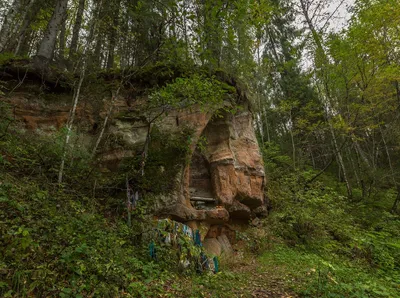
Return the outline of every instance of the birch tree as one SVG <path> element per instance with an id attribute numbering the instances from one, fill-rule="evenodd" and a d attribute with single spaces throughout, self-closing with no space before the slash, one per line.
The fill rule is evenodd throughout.
<path id="1" fill-rule="evenodd" d="M 11 6 L 7 12 L 4 18 L 2 26 L 0 32 L 0 51 L 1 53 L 5 49 L 7 44 L 10 40 L 10 34 L 12 31 L 12 25 L 16 16 L 19 11 L 21 4 L 22 0 L 14 0 Z"/>

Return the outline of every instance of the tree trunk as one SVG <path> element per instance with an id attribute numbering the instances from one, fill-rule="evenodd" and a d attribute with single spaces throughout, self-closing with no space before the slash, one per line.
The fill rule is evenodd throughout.
<path id="1" fill-rule="evenodd" d="M 51 60 L 53 56 L 58 32 L 59 32 L 62 22 L 67 11 L 68 0 L 58 0 L 51 19 L 47 27 L 44 37 L 40 43 L 38 52 L 35 58 L 35 63 L 37 67 L 41 68 L 46 67 Z"/>
<path id="2" fill-rule="evenodd" d="M 121 87 L 119 87 L 115 93 L 116 94 L 113 94 L 108 112 L 104 120 L 102 128 L 98 138 L 93 149 L 91 157 L 93 158 L 95 155 L 97 151 L 99 145 L 101 141 L 108 123 L 108 121 L 112 114 L 114 107 L 114 103 L 117 98 L 118 98 Z"/>
<path id="3" fill-rule="evenodd" d="M 19 10 L 21 4 L 21 0 L 14 0 L 10 8 L 6 14 L 4 18 L 3 24 L 0 31 L 0 52 L 2 52 L 6 47 L 9 42 L 11 30 L 11 26 L 16 15 Z"/>
<path id="4" fill-rule="evenodd" d="M 101 63 L 100 55 L 102 47 L 102 32 L 101 34 L 102 22 L 103 22 L 101 17 L 103 14 L 104 7 L 103 2 L 103 0 L 98 0 L 100 1 L 96 1 L 95 5 L 92 11 L 92 18 L 91 23 L 94 23 L 93 24 L 89 26 L 89 39 L 95 41 L 94 49 L 92 54 L 90 58 L 90 66 L 93 67 L 98 68 Z M 96 23 L 96 26 L 92 25 Z"/>
<path id="5" fill-rule="evenodd" d="M 397 213 L 398 206 L 400 202 L 400 186 L 398 186 L 397 189 L 398 194 L 397 195 L 393 205 L 391 211 L 393 214 Z"/>
<path id="6" fill-rule="evenodd" d="M 58 57 L 63 63 L 65 60 L 65 54 L 66 36 L 66 14 L 65 14 L 62 22 L 61 27 L 59 39 L 59 50 Z"/>
<path id="7" fill-rule="evenodd" d="M 350 149 L 348 149 L 347 152 L 349 161 L 350 161 L 351 166 L 353 170 L 354 175 L 356 179 L 357 184 L 361 189 L 361 184 L 359 176 L 357 170 L 356 166 L 352 157 L 352 154 Z"/>
<path id="8" fill-rule="evenodd" d="M 300 2 L 303 14 L 306 20 L 308 26 L 318 50 L 319 50 L 323 53 L 324 53 L 321 41 L 316 30 L 312 21 L 309 15 L 307 6 L 306 1 L 307 0 L 300 0 Z"/>
<path id="9" fill-rule="evenodd" d="M 94 51 L 93 60 L 93 64 L 97 67 L 101 68 L 103 59 L 102 58 L 103 39 L 103 37 L 101 33 L 98 33 L 98 34 Z"/>
<path id="10" fill-rule="evenodd" d="M 113 14 L 112 12 L 113 18 L 113 23 L 111 29 L 109 33 L 109 43 L 108 52 L 107 65 L 107 69 L 110 69 L 114 67 L 114 53 L 116 45 L 118 32 L 119 16 L 120 4 L 120 0 L 116 0 L 115 7 L 111 8 L 113 9 Z"/>
<path id="11" fill-rule="evenodd" d="M 367 157 L 362 149 L 359 144 L 354 134 L 352 134 L 351 137 L 352 140 L 354 145 L 355 145 L 355 149 L 356 149 L 359 155 L 367 167 L 373 167 L 373 165 L 371 165 Z"/>
<path id="12" fill-rule="evenodd" d="M 75 93 L 73 106 L 70 115 L 67 127 L 67 133 L 64 145 L 63 153 L 59 171 L 58 176 L 58 183 L 61 184 L 63 180 L 63 174 L 67 155 L 68 147 L 70 140 L 72 130 L 72 126 L 74 121 L 75 116 L 77 107 L 79 101 L 80 93 L 83 81 L 85 76 L 86 66 L 87 65 L 83 65 L 79 82 Z"/>
<path id="13" fill-rule="evenodd" d="M 329 121 L 329 117 L 327 114 L 327 119 L 330 131 L 332 138 L 332 140 L 336 154 L 338 162 L 343 174 L 343 178 L 346 185 L 349 200 L 350 198 L 351 200 L 353 195 L 352 192 L 352 188 L 348 178 L 348 176 L 344 162 L 342 155 L 338 146 L 337 141 L 336 134 L 335 134 L 333 126 L 330 120 Z M 328 113 L 328 111 L 325 112 Z"/>
<path id="14" fill-rule="evenodd" d="M 315 64 L 317 68 L 321 70 L 321 79 L 325 88 L 323 96 L 325 95 L 331 106 L 332 104 L 332 99 L 330 95 L 329 83 L 324 65 L 328 62 L 327 57 L 325 52 L 320 38 L 311 18 L 310 19 L 309 12 L 310 2 L 307 2 L 307 0 L 300 0 L 300 3 L 303 14 L 312 36 L 315 44 L 317 48 L 316 51 Z M 345 183 L 349 199 L 353 198 L 352 197 L 352 189 L 347 173 L 342 155 L 338 146 L 337 141 L 336 135 L 329 114 L 328 107 L 326 107 L 326 115 L 329 128 L 332 137 L 332 141 L 339 165 L 341 169 L 343 174 L 343 178 Z"/>
<path id="15" fill-rule="evenodd" d="M 26 49 L 26 45 L 24 46 L 28 38 L 27 38 L 31 33 L 32 30 L 29 25 L 30 25 L 32 21 L 40 10 L 40 5 L 36 5 L 38 1 L 36 0 L 31 0 L 26 8 L 24 13 L 23 22 L 19 31 L 18 38 L 17 38 L 14 50 L 14 54 L 17 55 L 25 54 L 22 49 Z"/>
<path id="16" fill-rule="evenodd" d="M 296 168 L 296 151 L 294 139 L 293 128 L 293 124 L 292 113 L 290 109 L 290 119 L 291 123 L 290 134 L 292 146 L 292 151 L 293 167 L 294 171 Z"/>
<path id="17" fill-rule="evenodd" d="M 127 223 L 129 228 L 131 225 L 131 215 L 132 209 L 131 198 L 131 194 L 129 182 L 128 175 L 126 177 L 126 185 L 127 203 Z"/>
<path id="18" fill-rule="evenodd" d="M 79 0 L 79 4 L 75 22 L 73 30 L 73 33 L 71 41 L 70 48 L 69 59 L 74 59 L 77 51 L 80 31 L 82 25 L 84 9 L 85 9 L 85 0 Z"/>
<path id="19" fill-rule="evenodd" d="M 388 146 L 381 126 L 379 126 L 381 136 L 385 149 L 386 154 L 388 159 L 389 167 L 390 168 L 391 176 L 393 183 L 395 186 L 397 185 L 395 177 L 395 173 L 393 168 L 392 161 Z"/>

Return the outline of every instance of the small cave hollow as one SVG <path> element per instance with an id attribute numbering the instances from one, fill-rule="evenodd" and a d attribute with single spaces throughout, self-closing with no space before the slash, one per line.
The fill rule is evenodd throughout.
<path id="1" fill-rule="evenodd" d="M 208 162 L 204 156 L 201 152 L 199 148 L 196 148 L 192 156 L 190 167 L 190 180 L 189 185 L 190 199 L 192 206 L 198 210 L 209 210 L 215 208 L 217 204 L 212 187 L 210 170 L 210 166 Z"/>

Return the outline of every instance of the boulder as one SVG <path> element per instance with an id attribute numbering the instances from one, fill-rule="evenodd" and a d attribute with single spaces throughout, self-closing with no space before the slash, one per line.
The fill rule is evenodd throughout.
<path id="1" fill-rule="evenodd" d="M 215 238 L 206 238 L 203 242 L 203 244 L 204 248 L 207 253 L 208 254 L 216 256 L 220 256 L 222 252 L 221 243 Z"/>
<path id="2" fill-rule="evenodd" d="M 229 214 L 231 219 L 234 219 L 247 220 L 251 218 L 251 211 L 249 207 L 243 204 L 236 200 L 235 200 L 232 205 L 228 207 Z"/>
<path id="3" fill-rule="evenodd" d="M 229 255 L 233 253 L 233 249 L 229 241 L 229 240 L 225 234 L 222 235 L 217 237 L 217 239 L 221 246 L 221 252 L 224 254 Z"/>

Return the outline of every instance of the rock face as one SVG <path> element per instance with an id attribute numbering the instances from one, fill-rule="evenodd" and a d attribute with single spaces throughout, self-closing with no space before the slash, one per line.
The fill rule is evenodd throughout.
<path id="1" fill-rule="evenodd" d="M 193 155 L 192 162 L 190 166 L 187 170 L 189 178 L 189 187 L 192 195 L 211 197 L 215 198 L 217 205 L 227 209 L 231 219 L 241 219 L 248 220 L 252 215 L 252 210 L 264 204 L 264 176 L 263 164 L 252 123 L 252 116 L 249 111 L 242 111 L 234 115 L 226 113 L 220 118 L 211 119 L 207 124 L 202 132 L 200 139 L 203 143 L 201 149 L 196 149 Z"/>
<path id="2" fill-rule="evenodd" d="M 246 103 L 242 104 L 242 109 L 235 114 L 224 112 L 217 115 L 212 112 L 206 113 L 195 107 L 171 112 L 154 124 L 165 133 L 178 131 L 188 126 L 194 131 L 191 141 L 192 156 L 190 164 L 182 168 L 176 179 L 178 183 L 173 191 L 161 196 L 155 212 L 158 216 L 168 216 L 183 222 L 207 223 L 208 231 L 206 237 L 216 239 L 225 234 L 228 240 L 223 243 L 235 241 L 226 226 L 236 221 L 247 222 L 258 214 L 266 213 L 264 193 L 265 177 L 263 164 L 254 129 L 252 115 Z M 122 98 L 116 101 L 114 115 L 109 123 L 108 136 L 117 138 L 121 145 L 116 149 L 110 149 L 100 152 L 99 157 L 110 170 L 115 169 L 124 158 L 134 156 L 136 148 L 142 148 L 147 139 L 148 127 L 143 117 L 130 117 L 129 112 L 136 108 Z M 14 116 L 25 124 L 25 129 L 33 131 L 37 129 L 49 133 L 64 126 L 68 119 L 69 107 L 65 104 L 46 104 L 27 98 L 26 94 L 21 93 L 8 100 L 15 108 Z M 82 104 L 78 109 L 76 120 L 83 126 L 88 144 L 93 143 L 106 113 Z M 209 242 L 217 252 L 222 243 Z M 138 100 L 135 105 L 140 106 L 141 102 Z"/>
<path id="3" fill-rule="evenodd" d="M 246 108 L 236 114 L 224 113 L 218 117 L 214 117 L 198 112 L 190 115 L 184 114 L 171 115 L 171 118 L 186 119 L 185 123 L 192 125 L 195 131 L 192 146 L 193 152 L 190 165 L 183 169 L 183 180 L 180 184 L 180 188 L 168 201 L 168 206 L 159 209 L 160 215 L 169 215 L 180 221 L 201 222 L 207 223 L 207 228 L 204 245 L 208 252 L 216 255 L 232 253 L 231 243 L 235 243 L 235 230 L 230 228 L 232 224 L 239 222 L 246 223 L 257 215 L 263 215 L 267 212 L 264 194 L 265 178 L 263 163 L 258 144 L 256 139 L 251 112 Z M 176 129 L 171 124 L 168 129 Z"/>

